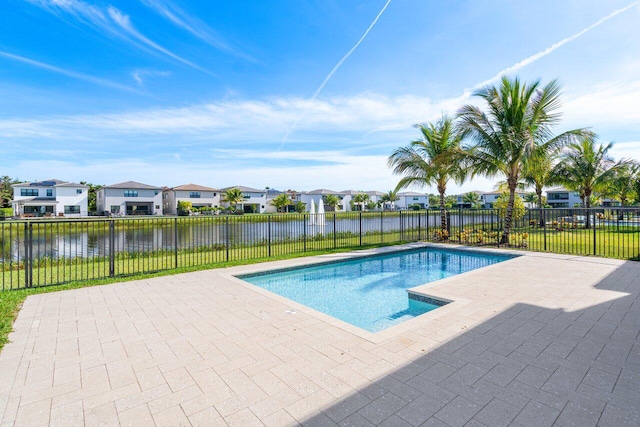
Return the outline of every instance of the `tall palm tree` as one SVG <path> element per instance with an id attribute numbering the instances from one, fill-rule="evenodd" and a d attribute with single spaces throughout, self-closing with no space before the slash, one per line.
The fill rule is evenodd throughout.
<path id="1" fill-rule="evenodd" d="M 270 204 L 276 208 L 279 213 L 282 209 L 284 212 L 284 208 L 289 205 L 293 204 L 293 202 L 289 193 L 281 193 L 276 196 L 271 200 Z"/>
<path id="2" fill-rule="evenodd" d="M 456 130 L 452 119 L 445 116 L 439 122 L 417 125 L 423 137 L 412 142 L 407 146 L 396 149 L 388 159 L 388 165 L 393 168 L 393 174 L 404 175 L 396 187 L 396 191 L 414 185 L 423 187 L 435 184 L 439 194 L 439 201 L 441 217 L 441 230 L 447 230 L 447 223 L 445 203 L 445 194 L 448 182 L 452 179 L 460 183 L 464 181 L 466 174 L 465 169 L 462 164 L 464 153 L 461 147 L 462 138 Z"/>
<path id="3" fill-rule="evenodd" d="M 460 130 L 473 142 L 469 150 L 469 160 L 473 173 L 493 177 L 502 174 L 506 179 L 509 197 L 500 244 L 508 244 L 512 225 L 512 215 L 517 186 L 525 171 L 525 167 L 538 150 L 545 152 L 552 151 L 574 139 L 576 135 L 582 134 L 583 130 L 570 131 L 552 138 L 552 128 L 560 119 L 559 109 L 560 105 L 560 84 L 555 80 L 542 87 L 538 80 L 530 84 L 523 83 L 517 78 L 512 80 L 503 76 L 499 87 L 492 86 L 486 87 L 473 94 L 485 100 L 487 112 L 473 105 L 462 106 L 458 114 Z"/>
<path id="4" fill-rule="evenodd" d="M 223 195 L 222 201 L 230 204 L 234 206 L 234 210 L 237 210 L 237 205 L 244 201 L 244 193 L 238 188 L 234 187 L 234 188 L 227 189 Z"/>
<path id="5" fill-rule="evenodd" d="M 609 155 L 609 151 L 613 145 L 613 142 L 606 145 L 597 144 L 595 134 L 583 138 L 578 142 L 570 144 L 561 156 L 560 161 L 554 169 L 555 179 L 570 190 L 578 192 L 582 201 L 582 206 L 588 210 L 591 206 L 591 197 L 598 192 L 606 193 L 607 187 L 611 185 L 617 175 L 630 164 L 629 160 L 623 159 L 617 162 Z M 586 228 L 590 228 L 589 216 L 587 213 Z"/>

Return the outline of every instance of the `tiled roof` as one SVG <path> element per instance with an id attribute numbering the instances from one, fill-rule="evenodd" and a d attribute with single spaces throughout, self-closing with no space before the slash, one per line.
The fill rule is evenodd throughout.
<path id="1" fill-rule="evenodd" d="M 237 188 L 244 192 L 255 193 L 263 193 L 266 191 L 264 190 L 256 189 L 244 186 L 231 186 L 229 187 L 223 188 L 224 191 L 229 190 L 235 188 Z"/>
<path id="2" fill-rule="evenodd" d="M 160 187 L 153 186 L 141 183 L 132 181 L 129 181 L 105 186 L 102 188 L 111 189 L 142 189 L 161 190 Z"/>
<path id="3" fill-rule="evenodd" d="M 220 190 L 191 183 L 187 184 L 171 188 L 170 187 L 171 190 L 182 191 L 211 191 L 216 192 Z"/>

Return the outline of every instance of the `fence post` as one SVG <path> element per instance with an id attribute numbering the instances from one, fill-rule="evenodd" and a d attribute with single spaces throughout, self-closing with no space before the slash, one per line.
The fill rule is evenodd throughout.
<path id="1" fill-rule="evenodd" d="M 359 245 L 362 246 L 362 211 L 359 211 Z"/>
<path id="2" fill-rule="evenodd" d="M 543 226 L 543 237 L 544 247 L 544 251 L 547 251 L 547 243 L 546 224 L 546 209 L 542 208 L 544 209 L 541 209 L 542 222 Z"/>
<path id="3" fill-rule="evenodd" d="M 595 215 L 594 213 L 593 220 L 593 254 L 594 256 L 597 255 L 597 250 L 596 246 L 597 242 L 596 225 L 596 220 Z M 619 230 L 619 216 L 618 218 L 618 232 Z M 588 217 L 590 214 L 590 213 L 588 210 L 587 213 Z"/>
<path id="4" fill-rule="evenodd" d="M 306 252 L 307 246 L 307 218 L 306 214 L 303 214 L 303 252 Z"/>
<path id="5" fill-rule="evenodd" d="M 228 263 L 229 259 L 229 247 L 230 243 L 229 228 L 229 216 L 225 216 L 225 227 L 226 243 L 225 248 L 226 246 L 226 260 Z"/>
<path id="6" fill-rule="evenodd" d="M 403 229 L 402 210 L 399 211 L 399 215 L 400 233 L 400 241 L 403 241 Z"/>
<path id="7" fill-rule="evenodd" d="M 421 211 L 419 211 L 418 214 L 418 241 L 422 240 L 421 239 Z"/>
<path id="8" fill-rule="evenodd" d="M 383 243 L 384 241 L 383 232 L 384 234 L 383 219 L 383 211 L 381 211 L 380 214 L 381 214 L 380 219 L 380 242 Z"/>
<path id="9" fill-rule="evenodd" d="M 268 255 L 270 258 L 271 254 L 271 215 L 269 215 L 267 216 L 268 222 Z"/>
<path id="10" fill-rule="evenodd" d="M 109 277 L 115 277 L 115 224 L 113 220 L 109 220 Z"/>
<path id="11" fill-rule="evenodd" d="M 334 240 L 334 249 L 338 248 L 337 247 L 337 232 L 336 223 L 336 214 L 335 210 L 333 215 L 334 231 Z"/>
<path id="12" fill-rule="evenodd" d="M 30 269 L 29 258 L 29 254 L 31 247 L 31 243 L 29 239 L 29 229 L 30 223 L 25 221 L 24 226 L 24 248 L 25 246 L 24 255 L 24 261 L 25 283 L 25 288 L 30 288 L 30 275 L 29 273 Z"/>
<path id="13" fill-rule="evenodd" d="M 174 264 L 175 268 L 178 268 L 178 218 L 174 218 Z"/>

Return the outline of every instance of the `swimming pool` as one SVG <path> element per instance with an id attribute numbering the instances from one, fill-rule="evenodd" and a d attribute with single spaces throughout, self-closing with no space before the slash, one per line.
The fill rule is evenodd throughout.
<path id="1" fill-rule="evenodd" d="M 474 252 L 426 248 L 418 250 L 400 251 L 388 254 L 356 258 L 351 260 L 291 269 L 237 276 L 240 279 L 371 332 L 377 332 L 442 306 L 448 302 L 410 295 L 406 289 L 504 261 L 514 257 L 509 255 L 499 255 Z"/>

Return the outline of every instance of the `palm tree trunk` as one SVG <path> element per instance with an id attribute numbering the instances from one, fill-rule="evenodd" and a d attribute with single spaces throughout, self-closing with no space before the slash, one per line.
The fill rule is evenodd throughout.
<path id="1" fill-rule="evenodd" d="M 440 208 L 441 224 L 441 228 L 442 232 L 443 240 L 447 240 L 448 236 L 445 237 L 445 234 L 444 234 L 447 230 L 447 220 L 445 204 L 445 196 L 444 191 L 440 191 L 440 188 L 439 190 Z"/>
<path id="2" fill-rule="evenodd" d="M 591 194 L 591 190 L 587 190 L 584 192 L 585 196 L 584 201 L 585 201 L 586 213 L 585 229 L 590 229 L 590 214 L 591 200 L 590 198 Z"/>
<path id="3" fill-rule="evenodd" d="M 536 189 L 535 189 L 537 196 L 538 200 L 539 214 L 540 212 L 539 225 L 540 227 L 544 227 L 544 221 L 545 223 L 542 196 L 542 186 L 540 186 L 536 185 Z"/>
<path id="4" fill-rule="evenodd" d="M 509 198 L 505 218 L 505 222 L 502 236 L 501 237 L 500 244 L 509 244 L 509 236 L 511 231 L 512 225 L 513 209 L 515 201 L 515 191 L 517 187 L 517 179 L 511 177 L 506 181 L 508 181 L 509 193 Z"/>

